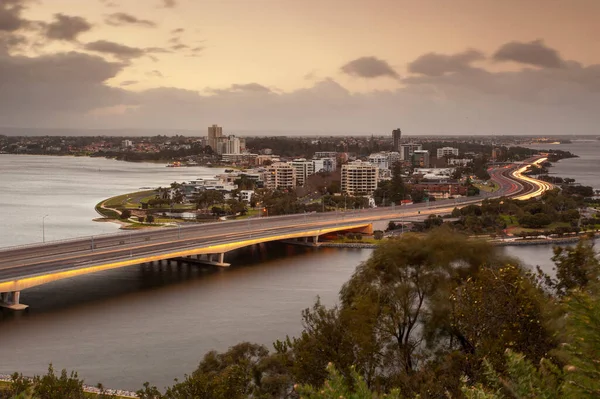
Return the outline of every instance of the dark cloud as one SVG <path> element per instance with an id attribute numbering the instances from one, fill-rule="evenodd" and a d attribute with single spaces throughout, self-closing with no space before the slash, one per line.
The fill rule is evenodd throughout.
<path id="1" fill-rule="evenodd" d="M 99 107 L 109 106 L 116 103 L 133 102 L 129 92 L 107 86 L 104 82 L 116 76 L 123 68 L 124 64 L 108 62 L 100 57 L 74 52 L 34 57 L 0 57 L 0 85 L 2 92 L 0 99 L 0 120 L 7 125 L 17 125 L 21 123 L 31 127 L 46 126 L 50 123 L 60 126 L 70 120 L 81 122 L 87 112 Z"/>
<path id="2" fill-rule="evenodd" d="M 123 60 L 127 60 L 140 57 L 154 53 L 167 53 L 171 51 L 162 48 L 154 47 L 144 48 L 132 47 L 114 42 L 103 40 L 96 41 L 85 44 L 84 49 L 90 51 L 101 53 L 108 54 Z"/>
<path id="3" fill-rule="evenodd" d="M 173 34 L 180 34 L 186 31 L 185 30 L 184 28 L 176 28 L 178 29 L 174 29 L 170 32 Z"/>
<path id="4" fill-rule="evenodd" d="M 45 36 L 49 39 L 56 40 L 71 41 L 75 41 L 80 34 L 91 30 L 92 26 L 86 19 L 76 16 L 70 16 L 60 13 L 54 15 L 54 21 L 48 24 L 44 23 L 41 25 L 44 26 Z"/>
<path id="5" fill-rule="evenodd" d="M 105 22 L 109 25 L 114 26 L 135 25 L 147 27 L 156 27 L 157 25 L 155 22 L 148 20 L 138 18 L 130 14 L 119 12 L 111 14 L 106 17 Z"/>
<path id="6" fill-rule="evenodd" d="M 138 81 L 134 80 L 128 80 L 121 82 L 119 85 L 123 87 L 133 85 L 139 83 Z"/>
<path id="7" fill-rule="evenodd" d="M 461 71 L 471 68 L 470 64 L 475 61 L 485 59 L 483 53 L 477 50 L 470 49 L 460 53 L 449 55 L 433 53 L 424 54 L 408 64 L 408 72 L 431 76 L 440 76 L 446 73 Z"/>
<path id="8" fill-rule="evenodd" d="M 179 43 L 181 44 L 177 44 L 170 47 L 172 50 L 176 50 L 175 51 L 189 48 L 189 46 Z"/>
<path id="9" fill-rule="evenodd" d="M 162 0 L 160 7 L 165 8 L 175 8 L 177 5 L 177 1 L 175 0 Z"/>
<path id="10" fill-rule="evenodd" d="M 0 3 L 0 31 L 13 32 L 27 25 L 28 21 L 21 17 L 21 12 L 24 10 L 26 1 L 20 0 L 2 0 Z"/>
<path id="11" fill-rule="evenodd" d="M 204 46 L 197 46 L 199 47 L 195 47 L 190 50 L 191 51 L 194 53 L 202 52 L 205 48 Z"/>
<path id="12" fill-rule="evenodd" d="M 391 77 L 396 79 L 400 77 L 395 70 L 385 61 L 372 56 L 368 56 L 366 57 L 361 57 L 349 62 L 341 67 L 341 70 L 348 75 L 365 78 Z"/>
<path id="13" fill-rule="evenodd" d="M 86 50 L 91 51 L 108 54 L 112 55 L 118 58 L 124 59 L 137 58 L 144 56 L 146 53 L 143 48 L 132 47 L 109 41 L 103 40 L 98 40 L 98 41 L 87 43 L 84 47 Z"/>
<path id="14" fill-rule="evenodd" d="M 0 32 L 0 55 L 4 54 L 8 54 L 10 50 L 18 49 L 24 45 L 26 45 L 28 42 L 27 38 L 24 36 L 16 34 L 11 34 Z"/>
<path id="15" fill-rule="evenodd" d="M 556 50 L 548 47 L 540 39 L 530 42 L 510 42 L 503 45 L 493 54 L 493 59 L 497 61 L 510 61 L 546 68 L 558 68 L 563 67 L 565 63 Z"/>
<path id="16" fill-rule="evenodd" d="M 233 84 L 230 88 L 231 90 L 236 91 L 242 91 L 261 92 L 270 92 L 272 91 L 268 88 L 264 86 L 257 83 L 250 83 L 246 84 Z"/>

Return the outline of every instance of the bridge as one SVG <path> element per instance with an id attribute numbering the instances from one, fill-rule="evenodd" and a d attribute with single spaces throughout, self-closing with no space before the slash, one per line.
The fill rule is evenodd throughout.
<path id="1" fill-rule="evenodd" d="M 525 199 L 537 196 L 549 188 L 546 183 L 521 175 L 529 165 L 521 167 L 503 167 L 490 170 L 491 177 L 500 187 L 494 194 L 486 193 L 481 196 L 443 200 L 427 203 L 340 212 L 312 213 L 255 218 L 185 226 L 174 228 L 125 232 L 0 249 L 0 306 L 15 310 L 26 309 L 26 305 L 20 303 L 20 294 L 22 290 L 59 280 L 96 272 L 167 259 L 183 259 L 195 263 L 199 262 L 221 267 L 230 266 L 223 261 L 225 253 L 240 248 L 266 242 L 296 239 L 317 243 L 320 236 L 336 232 L 372 232 L 374 222 L 420 217 L 429 215 L 450 213 L 454 208 L 479 203 L 485 198 L 510 197 Z"/>

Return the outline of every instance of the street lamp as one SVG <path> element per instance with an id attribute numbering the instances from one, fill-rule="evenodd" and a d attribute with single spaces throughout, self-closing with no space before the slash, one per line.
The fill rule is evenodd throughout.
<path id="1" fill-rule="evenodd" d="M 47 214 L 42 217 L 42 228 L 43 238 L 43 242 L 45 242 L 45 218 L 49 216 L 48 214 Z"/>

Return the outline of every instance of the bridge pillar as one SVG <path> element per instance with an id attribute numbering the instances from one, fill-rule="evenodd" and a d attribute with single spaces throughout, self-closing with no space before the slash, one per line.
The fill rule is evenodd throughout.
<path id="1" fill-rule="evenodd" d="M 7 308 L 13 310 L 25 310 L 28 306 L 20 303 L 20 291 L 16 291 L 14 292 L 6 293 L 2 293 L 0 297 L 0 307 Z"/>
<path id="2" fill-rule="evenodd" d="M 315 235 L 313 238 L 313 242 L 315 245 L 318 244 L 319 235 Z"/>

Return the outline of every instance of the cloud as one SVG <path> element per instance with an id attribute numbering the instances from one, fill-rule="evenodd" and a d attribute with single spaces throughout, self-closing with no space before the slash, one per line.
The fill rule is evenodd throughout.
<path id="1" fill-rule="evenodd" d="M 395 70 L 385 61 L 372 56 L 365 57 L 361 57 L 351 61 L 341 67 L 341 70 L 348 75 L 364 78 L 368 78 L 389 77 L 397 79 L 399 76 Z"/>
<path id="2" fill-rule="evenodd" d="M 99 40 L 85 44 L 84 49 L 90 51 L 101 53 L 108 54 L 123 60 L 127 60 L 140 57 L 154 53 L 167 53 L 170 51 L 165 49 L 156 47 L 143 48 L 133 47 L 105 40 Z"/>
<path id="3" fill-rule="evenodd" d="M 436 53 L 428 53 L 421 56 L 408 64 L 408 72 L 431 76 L 440 76 L 446 73 L 453 72 L 462 71 L 469 68 L 471 63 L 485 58 L 482 52 L 472 49 L 470 49 L 463 52 L 451 55 L 440 54 Z"/>
<path id="4" fill-rule="evenodd" d="M 146 76 L 156 78 L 163 78 L 164 76 L 160 71 L 156 70 L 153 70 L 146 73 Z"/>
<path id="5" fill-rule="evenodd" d="M 146 53 L 142 48 L 132 47 L 109 41 L 103 40 L 99 40 L 93 42 L 87 43 L 84 47 L 86 50 L 91 51 L 108 54 L 112 55 L 118 58 L 125 59 L 136 58 L 144 56 Z"/>
<path id="6" fill-rule="evenodd" d="M 5 126 L 16 125 L 25 121 L 29 127 L 43 126 L 48 123 L 60 124 L 69 120 L 80 120 L 85 113 L 99 107 L 109 106 L 118 103 L 135 101 L 129 92 L 107 86 L 104 82 L 114 77 L 123 69 L 124 65 L 120 63 L 109 62 L 99 57 L 73 52 L 33 57 L 14 56 L 0 57 L 0 85 L 2 92 L 0 99 L 0 119 Z"/>
<path id="7" fill-rule="evenodd" d="M 115 8 L 119 5 L 109 0 L 101 0 L 99 1 L 107 7 L 110 8 Z"/>
<path id="8" fill-rule="evenodd" d="M 133 85 L 139 83 L 139 81 L 133 80 L 128 80 L 121 82 L 119 85 L 123 87 Z"/>
<path id="9" fill-rule="evenodd" d="M 54 21 L 48 24 L 43 22 L 45 29 L 45 36 L 49 39 L 55 40 L 72 41 L 76 40 L 80 34 L 91 30 L 92 26 L 86 19 L 76 16 L 70 16 L 60 13 L 54 14 Z"/>
<path id="10" fill-rule="evenodd" d="M 175 0 L 162 0 L 161 8 L 175 8 L 177 5 L 177 1 Z"/>
<path id="11" fill-rule="evenodd" d="M 180 34 L 185 32 L 185 29 L 183 28 L 176 28 L 178 29 L 173 29 L 171 32 L 171 34 Z"/>
<path id="12" fill-rule="evenodd" d="M 181 44 L 177 44 L 170 47 L 171 49 L 177 51 L 175 50 L 180 50 L 189 48 L 189 46 L 179 43 Z"/>
<path id="13" fill-rule="evenodd" d="M 25 7 L 24 5 L 26 1 L 20 0 L 2 0 L 0 3 L 0 31 L 13 32 L 27 25 L 28 21 L 22 18 L 21 14 Z"/>
<path id="14" fill-rule="evenodd" d="M 119 12 L 111 14 L 106 17 L 105 21 L 108 25 L 115 26 L 135 25 L 147 27 L 156 27 L 157 25 L 155 22 L 148 20 L 138 18 L 130 14 Z"/>
<path id="15" fill-rule="evenodd" d="M 504 44 L 493 54 L 493 59 L 497 61 L 510 61 L 546 68 L 558 68 L 563 67 L 565 63 L 556 50 L 548 47 L 539 39 L 531 42 L 519 42 L 515 41 Z"/>

